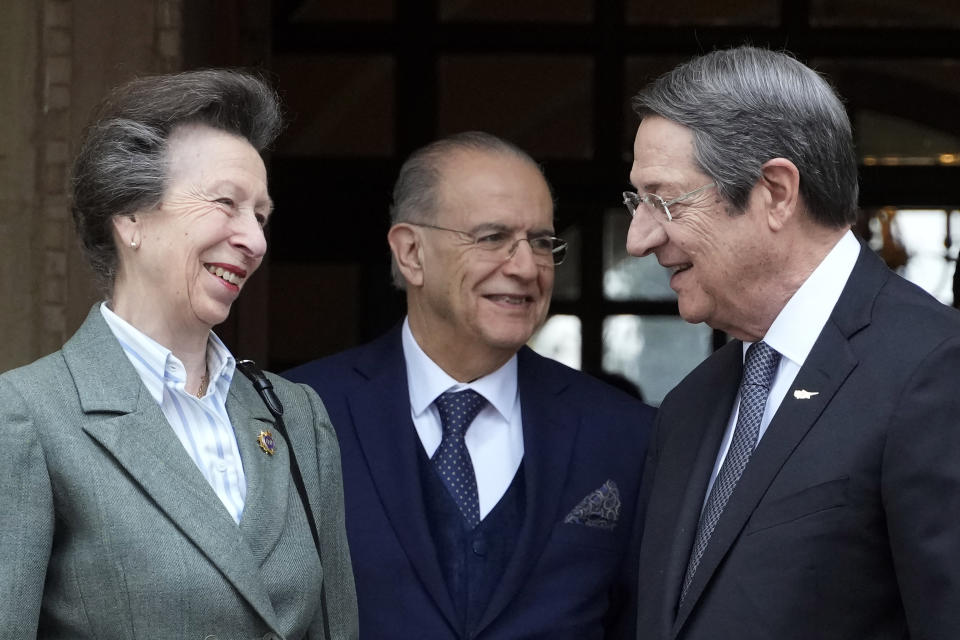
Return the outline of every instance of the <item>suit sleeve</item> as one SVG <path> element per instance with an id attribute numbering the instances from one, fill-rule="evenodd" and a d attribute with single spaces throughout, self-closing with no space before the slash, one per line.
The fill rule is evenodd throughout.
<path id="1" fill-rule="evenodd" d="M 605 629 L 604 640 L 634 640 L 636 636 L 638 567 L 639 559 L 639 550 L 643 525 L 642 511 L 637 510 L 634 515 L 626 551 L 623 557 L 617 581 L 610 592 L 610 608 L 604 622 Z"/>
<path id="2" fill-rule="evenodd" d="M 647 509 L 649 504 L 658 464 L 663 435 L 661 425 L 662 412 L 657 411 L 651 430 L 651 436 L 646 451 L 642 472 L 642 477 L 638 494 L 638 503 L 636 507 L 636 519 L 640 523 L 641 532 L 644 527 Z"/>
<path id="3" fill-rule="evenodd" d="M 636 472 L 641 478 L 636 498 L 626 552 L 620 567 L 618 580 L 611 592 L 611 604 L 605 625 L 604 640 L 635 640 L 636 635 L 640 544 L 644 527 L 646 501 L 643 496 L 644 486 L 651 463 L 653 444 L 649 438 L 653 413 L 642 413 L 643 419 L 637 421 L 636 430 L 637 437 L 641 439 L 640 450 L 644 456 L 638 462 Z"/>
<path id="4" fill-rule="evenodd" d="M 948 339 L 920 363 L 900 398 L 889 427 L 881 474 L 881 487 L 895 569 L 911 638 L 954 638 L 960 626 L 960 480 L 960 394 L 956 380 L 960 370 L 960 337 Z"/>
<path id="5" fill-rule="evenodd" d="M 351 640 L 358 637 L 358 613 L 354 579 L 345 527 L 345 510 L 339 444 L 325 408 L 316 393 L 305 385 L 299 385 L 305 392 L 310 404 L 317 444 L 316 448 L 320 490 L 318 504 L 319 508 L 315 514 L 321 546 L 326 616 L 330 632 L 330 640 Z"/>
<path id="6" fill-rule="evenodd" d="M 0 379 L 0 439 L 3 443 L 0 473 L 0 580 L 0 638 L 21 638 L 36 637 L 47 567 L 51 552 L 54 522 L 54 510 L 52 488 L 43 450 L 28 409 L 23 399 L 8 380 Z"/>

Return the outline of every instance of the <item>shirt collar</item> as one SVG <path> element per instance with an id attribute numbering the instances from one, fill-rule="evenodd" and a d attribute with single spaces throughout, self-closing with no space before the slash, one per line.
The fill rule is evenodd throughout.
<path id="1" fill-rule="evenodd" d="M 461 383 L 451 377 L 428 356 L 418 344 L 409 327 L 409 320 L 405 318 L 401 332 L 404 357 L 406 364 L 409 394 L 412 409 L 415 416 L 421 415 L 435 401 L 438 396 L 447 391 L 459 391 L 469 388 L 474 390 L 485 398 L 506 420 L 510 420 L 517 394 L 517 356 L 513 356 L 500 368 L 489 374 L 468 383 Z"/>
<path id="2" fill-rule="evenodd" d="M 185 383 L 185 369 L 181 361 L 168 349 L 145 334 L 116 314 L 104 302 L 100 306 L 101 313 L 111 331 L 117 339 L 150 394 L 158 404 L 162 402 L 164 385 L 169 381 L 182 390 Z M 206 352 L 207 370 L 210 375 L 208 389 L 213 389 L 219 397 L 225 398 L 234 374 L 236 362 L 229 350 L 211 330 L 208 338 Z"/>
<path id="3" fill-rule="evenodd" d="M 208 371 L 210 375 L 208 387 L 214 388 L 218 396 L 225 400 L 235 372 L 236 362 L 234 357 L 226 346 L 213 331 L 209 332 L 206 355 Z"/>
<path id="4" fill-rule="evenodd" d="M 789 300 L 772 323 L 763 340 L 784 357 L 802 366 L 827 322 L 846 284 L 858 258 L 861 246 L 849 229 Z M 744 342 L 744 354 L 751 343 Z"/>

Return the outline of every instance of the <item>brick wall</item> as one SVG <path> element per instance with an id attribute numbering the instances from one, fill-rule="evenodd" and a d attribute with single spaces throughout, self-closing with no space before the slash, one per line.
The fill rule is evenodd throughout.
<path id="1" fill-rule="evenodd" d="M 96 104 L 111 87 L 141 73 L 177 71 L 182 65 L 182 0 L 43 0 L 17 3 L 5 9 L 0 28 L 0 86 L 11 87 L 0 100 L 0 301 L 0 370 L 23 364 L 58 348 L 78 326 L 98 296 L 74 236 L 69 212 L 68 185 L 70 164 L 83 129 Z"/>

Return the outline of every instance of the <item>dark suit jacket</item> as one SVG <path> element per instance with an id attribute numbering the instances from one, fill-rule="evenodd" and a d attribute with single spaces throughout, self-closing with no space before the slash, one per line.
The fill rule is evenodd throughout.
<path id="1" fill-rule="evenodd" d="M 604 624 L 618 628 L 607 637 L 632 637 L 631 574 L 636 565 L 626 558 L 635 551 L 634 509 L 653 410 L 621 392 L 524 348 L 519 353 L 518 373 L 523 422 L 526 513 L 515 553 L 479 624 L 470 637 L 483 639 L 540 638 L 585 640 L 604 637 Z M 344 476 L 348 534 L 357 584 L 362 639 L 391 638 L 439 640 L 458 637 L 455 613 L 432 542 L 425 509 L 417 458 L 420 442 L 412 422 L 399 327 L 369 345 L 299 367 L 285 375 L 311 385 L 321 394 L 340 439 Z M 619 487 L 622 507 L 613 531 L 563 521 L 579 502 L 610 479 Z"/>
<path id="2" fill-rule="evenodd" d="M 0 475 L 0 638 L 80 639 L 85 638 L 310 638 L 356 639 L 356 603 L 344 528 L 341 476 L 336 438 L 322 405 L 312 390 L 272 376 L 295 447 L 320 538 L 323 560 L 319 560 L 290 471 L 287 444 L 275 429 L 274 419 L 248 380 L 237 370 L 225 405 L 235 432 L 247 482 L 246 504 L 238 526 L 185 450 L 104 320 L 96 304 L 79 330 L 58 352 L 0 377 L 0 439 L 4 442 Z M 273 432 L 276 454 L 268 457 L 256 444 L 261 428 Z M 326 589 L 327 621 L 321 606 L 321 585 Z"/>
<path id="3" fill-rule="evenodd" d="M 712 536 L 682 607 L 674 613 L 706 487 L 737 390 L 742 368 L 742 343 L 734 340 L 710 357 L 671 392 L 661 406 L 645 472 L 643 495 L 648 512 L 640 562 L 638 639 L 819 639 L 956 638 L 960 632 L 960 427 L 960 315 L 889 271 L 865 246 L 837 305 L 744 472 Z M 807 400 L 794 397 L 796 388 L 818 393 Z"/>

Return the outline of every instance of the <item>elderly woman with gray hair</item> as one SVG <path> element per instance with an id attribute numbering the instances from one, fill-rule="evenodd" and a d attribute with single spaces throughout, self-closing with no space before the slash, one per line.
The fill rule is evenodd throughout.
<path id="1" fill-rule="evenodd" d="M 0 636 L 23 638 L 353 638 L 357 636 L 355 593 L 346 539 L 338 444 L 322 404 L 311 389 L 262 374 L 251 362 L 238 362 L 211 329 L 222 321 L 266 252 L 264 230 L 272 209 L 261 153 L 282 127 L 276 94 L 260 80 L 241 71 L 209 70 L 135 80 L 112 93 L 87 133 L 73 171 L 73 214 L 78 235 L 106 296 L 60 351 L 0 377 L 0 431 L 5 469 L 0 482 Z"/>

